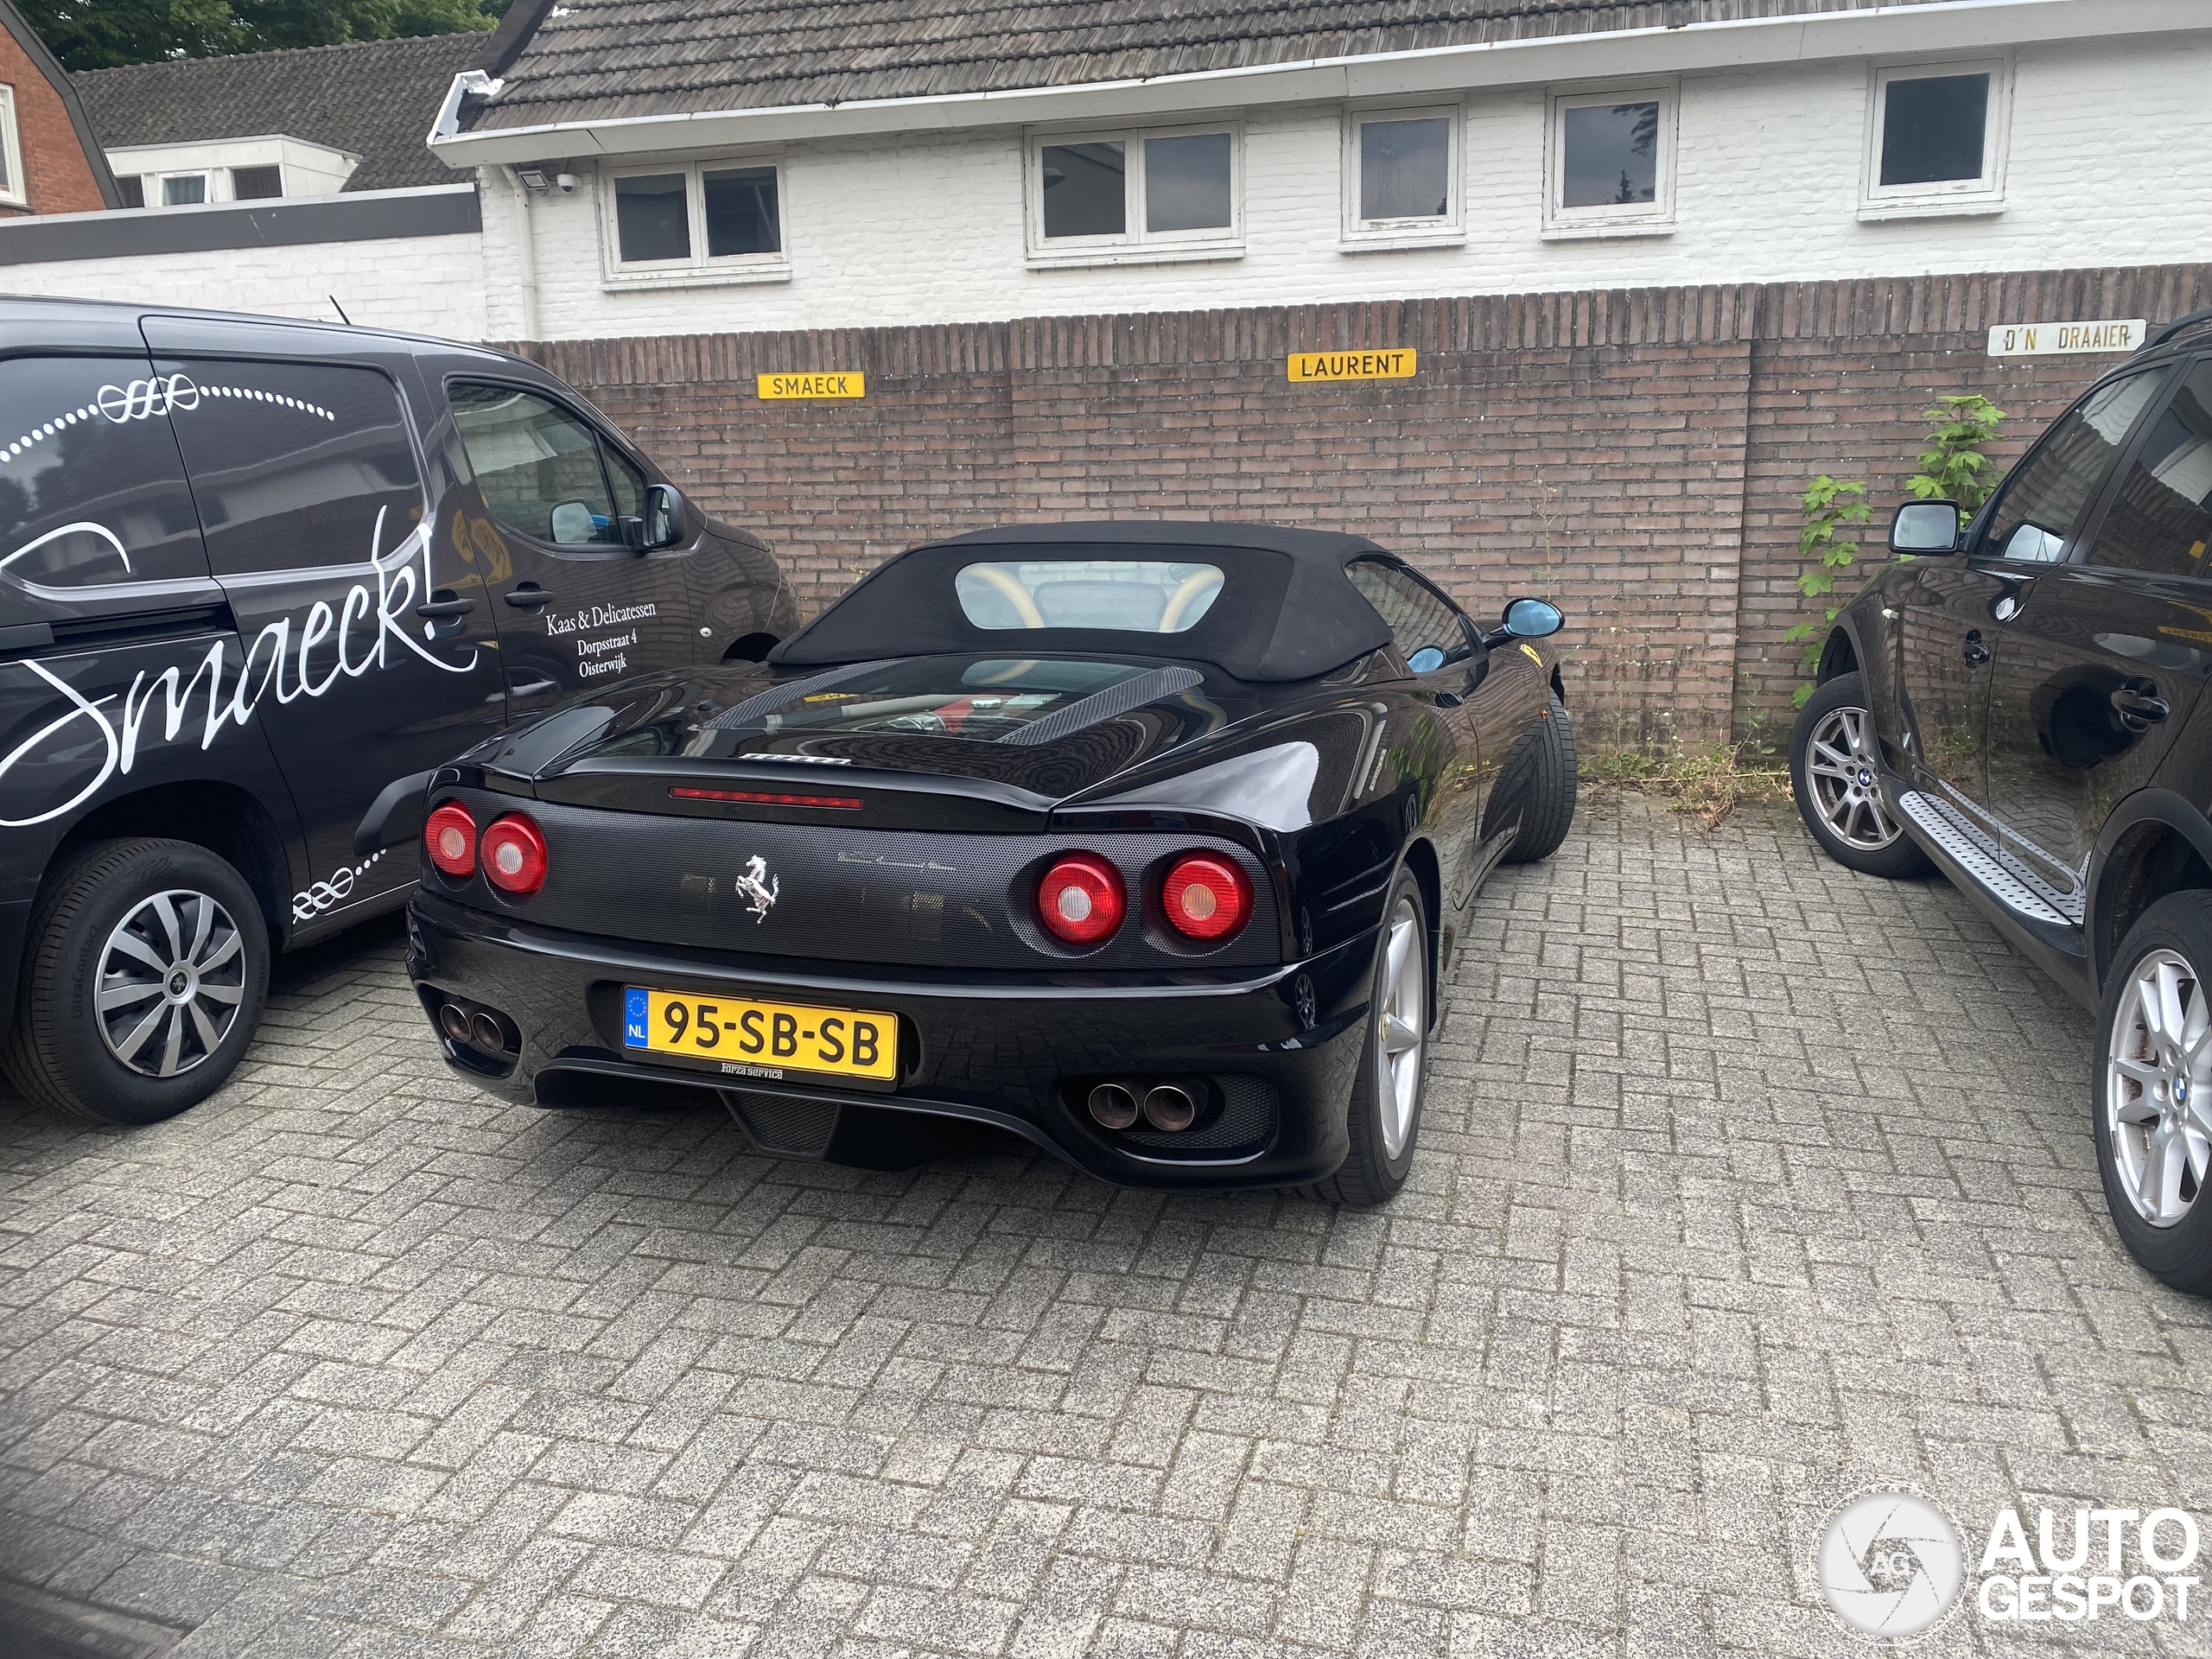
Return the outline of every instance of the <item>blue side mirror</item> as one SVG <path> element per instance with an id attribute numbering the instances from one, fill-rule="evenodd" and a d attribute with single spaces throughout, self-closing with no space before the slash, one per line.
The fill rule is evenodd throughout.
<path id="1" fill-rule="evenodd" d="M 1441 668 L 1446 660 L 1445 651 L 1436 646 L 1432 645 L 1421 648 L 1408 659 L 1408 665 L 1415 674 L 1427 674 Z"/>
<path id="2" fill-rule="evenodd" d="M 1502 620 L 1504 631 L 1510 636 L 1519 639 L 1541 639 L 1557 633 L 1565 625 L 1565 617 L 1559 608 L 1547 601 L 1524 596 L 1511 601 L 1505 608 Z"/>

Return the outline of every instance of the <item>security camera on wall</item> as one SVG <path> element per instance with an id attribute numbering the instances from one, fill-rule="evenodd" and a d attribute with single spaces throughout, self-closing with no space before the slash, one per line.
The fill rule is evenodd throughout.
<path id="1" fill-rule="evenodd" d="M 556 175 L 555 181 L 556 187 L 564 194 L 574 194 L 578 187 L 579 181 L 576 175 L 566 172 Z"/>

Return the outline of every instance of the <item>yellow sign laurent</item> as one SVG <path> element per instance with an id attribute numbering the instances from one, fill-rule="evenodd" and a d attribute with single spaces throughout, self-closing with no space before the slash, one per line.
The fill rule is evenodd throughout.
<path id="1" fill-rule="evenodd" d="M 1357 351 L 1289 353 L 1287 360 L 1287 378 L 1294 382 L 1332 381 L 1411 378 L 1416 372 L 1416 353 L 1412 347 L 1378 351 Z"/>
<path id="2" fill-rule="evenodd" d="M 763 374 L 758 376 L 758 396 L 762 399 L 862 398 L 865 395 L 865 375 L 857 372 Z"/>

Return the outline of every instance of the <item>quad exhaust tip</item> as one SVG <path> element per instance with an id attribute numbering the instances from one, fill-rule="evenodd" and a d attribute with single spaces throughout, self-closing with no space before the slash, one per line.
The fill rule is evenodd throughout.
<path id="1" fill-rule="evenodd" d="M 1135 1123 L 1140 1113 L 1137 1098 L 1129 1088 L 1115 1082 L 1098 1084 L 1090 1091 L 1088 1101 L 1090 1114 L 1098 1123 L 1109 1129 L 1126 1129 Z"/>
<path id="2" fill-rule="evenodd" d="M 474 1048 L 493 1057 L 506 1054 L 511 1047 L 502 1019 L 491 1011 L 457 1001 L 447 1001 L 437 1007 L 435 1019 L 439 1030 L 455 1045 Z"/>
<path id="3" fill-rule="evenodd" d="M 1153 1129 L 1172 1133 L 1190 1128 L 1198 1114 L 1198 1102 L 1192 1091 L 1176 1082 L 1166 1081 L 1148 1084 L 1140 1079 L 1101 1083 L 1090 1091 L 1087 1106 L 1094 1120 L 1107 1129 L 1122 1130 L 1134 1127 L 1141 1116 Z"/>
<path id="4" fill-rule="evenodd" d="M 1172 1083 L 1160 1083 L 1146 1092 L 1142 1103 L 1144 1117 L 1156 1128 L 1164 1132 L 1179 1132 L 1191 1127 L 1197 1116 L 1198 1105 L 1191 1094 L 1183 1088 Z"/>

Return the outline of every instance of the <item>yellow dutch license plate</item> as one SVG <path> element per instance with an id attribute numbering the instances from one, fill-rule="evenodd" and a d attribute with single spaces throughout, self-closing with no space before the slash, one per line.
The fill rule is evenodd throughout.
<path id="1" fill-rule="evenodd" d="M 896 1081 L 898 1022 L 894 1014 L 631 987 L 626 988 L 624 1034 L 626 1049 L 717 1064 L 727 1075 L 777 1080 L 791 1072 L 859 1080 L 887 1087 Z"/>

